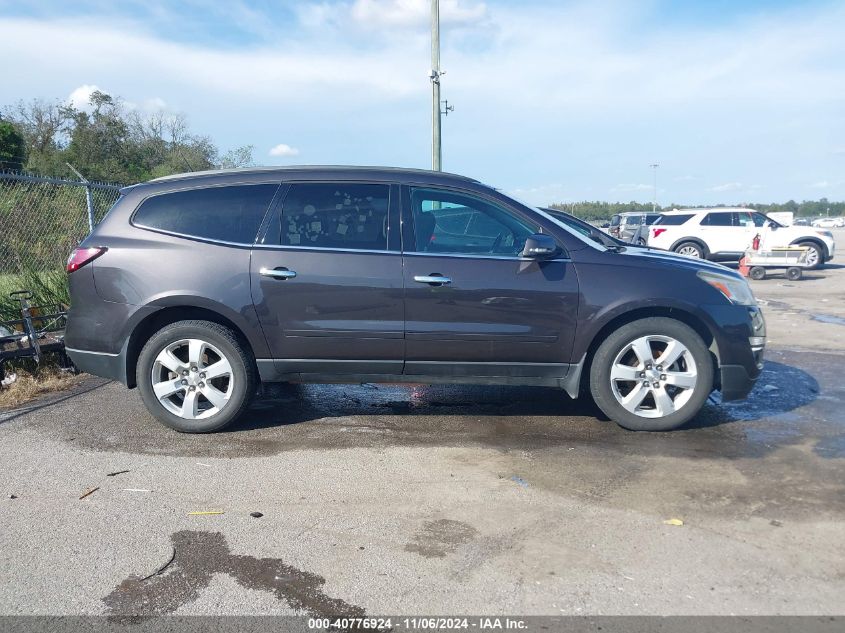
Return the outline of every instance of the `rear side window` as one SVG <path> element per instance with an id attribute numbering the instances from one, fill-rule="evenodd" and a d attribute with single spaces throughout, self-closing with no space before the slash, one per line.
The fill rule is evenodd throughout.
<path id="1" fill-rule="evenodd" d="M 678 214 L 676 215 L 664 215 L 659 217 L 655 222 L 655 224 L 663 226 L 674 226 L 681 225 L 688 221 L 692 216 L 692 214 Z"/>
<path id="2" fill-rule="evenodd" d="M 718 213 L 708 213 L 701 222 L 701 226 L 711 226 L 732 227 L 739 226 L 737 214 L 732 212 L 722 212 Z"/>
<path id="3" fill-rule="evenodd" d="M 389 185 L 332 182 L 292 184 L 283 204 L 280 219 L 278 244 L 289 246 L 332 248 L 362 250 L 387 250 L 389 195 Z"/>
<path id="4" fill-rule="evenodd" d="M 244 244 L 253 244 L 260 225 L 275 193 L 278 188 L 278 184 L 260 184 L 202 188 L 156 195 L 145 200 L 134 214 L 133 223 L 137 226 L 195 237 Z"/>
<path id="5" fill-rule="evenodd" d="M 655 223 L 660 216 L 661 215 L 655 214 L 648 214 L 646 217 L 646 223 L 647 225 L 651 225 Z"/>
<path id="6" fill-rule="evenodd" d="M 625 218 L 625 226 L 635 226 L 640 224 L 643 216 L 629 216 Z"/>

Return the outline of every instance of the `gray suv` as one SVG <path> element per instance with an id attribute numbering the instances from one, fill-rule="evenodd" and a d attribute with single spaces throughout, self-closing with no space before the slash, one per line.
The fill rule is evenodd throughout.
<path id="1" fill-rule="evenodd" d="M 677 427 L 695 416 L 713 389 L 721 390 L 723 399 L 744 398 L 761 370 L 765 331 L 764 320 L 744 278 L 719 265 L 643 248 L 630 248 L 528 207 L 473 179 L 438 172 L 383 168 L 315 167 L 236 170 L 173 176 L 126 188 L 108 215 L 71 256 L 67 265 L 72 302 L 65 339 L 70 356 L 79 369 L 138 388 L 149 411 L 167 426 L 189 433 L 219 430 L 246 414 L 260 382 L 401 382 L 536 385 L 558 388 L 574 397 L 587 390 L 607 416 L 630 430 L 659 430 Z"/>

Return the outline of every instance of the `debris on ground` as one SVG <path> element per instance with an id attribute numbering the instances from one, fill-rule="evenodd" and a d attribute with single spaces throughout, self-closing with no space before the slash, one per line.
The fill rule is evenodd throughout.
<path id="1" fill-rule="evenodd" d="M 8 497 L 11 499 L 16 499 L 18 498 L 17 495 L 13 494 L 12 494 Z"/>
<path id="2" fill-rule="evenodd" d="M 254 518 L 259 518 L 263 517 L 263 514 L 260 512 L 255 511 L 250 513 L 250 516 Z"/>
<path id="3" fill-rule="evenodd" d="M 97 486 L 89 490 L 82 494 L 79 498 L 81 500 L 87 497 L 96 491 L 101 487 Z"/>
<path id="4" fill-rule="evenodd" d="M 121 474 L 128 473 L 131 471 L 127 469 L 128 470 L 122 470 L 109 473 L 106 474 L 107 477 L 113 477 Z"/>
<path id="5" fill-rule="evenodd" d="M 664 520 L 663 523 L 667 525 L 676 526 L 682 526 L 684 525 L 684 521 L 680 519 L 674 518 L 669 518 L 671 519 Z"/>
<path id="6" fill-rule="evenodd" d="M 159 575 L 168 567 L 172 564 L 175 559 L 176 555 L 176 551 L 175 547 L 171 547 L 171 555 L 167 561 L 154 572 L 140 579 L 142 582 L 147 580 L 155 576 Z"/>
<path id="7" fill-rule="evenodd" d="M 514 475 L 510 477 L 510 480 L 516 483 L 522 487 L 527 487 L 529 486 L 528 482 L 518 476 Z"/>

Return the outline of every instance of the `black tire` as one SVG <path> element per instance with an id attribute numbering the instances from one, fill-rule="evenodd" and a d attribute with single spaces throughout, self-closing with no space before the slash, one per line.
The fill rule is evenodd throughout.
<path id="1" fill-rule="evenodd" d="M 206 433 L 220 430 L 234 422 L 246 412 L 257 389 L 258 379 L 254 360 L 249 352 L 230 329 L 213 322 L 198 320 L 184 320 L 165 326 L 150 338 L 139 355 L 136 370 L 136 381 L 143 400 L 149 412 L 163 424 L 180 432 L 191 433 Z M 166 409 L 153 390 L 153 368 L 159 353 L 169 346 L 188 339 L 198 339 L 218 349 L 228 362 L 231 371 L 224 380 L 233 382 L 229 396 L 218 412 L 204 418 L 188 419 L 179 416 Z M 196 397 L 199 401 L 201 389 L 195 386 Z M 216 354 L 209 346 L 205 354 Z M 179 394 L 174 394 L 173 398 L 178 402 Z M 207 400 L 207 407 L 213 403 Z"/>
<path id="2" fill-rule="evenodd" d="M 815 256 L 814 263 L 807 267 L 812 270 L 821 268 L 824 263 L 824 253 L 822 248 L 815 242 L 806 241 L 804 242 L 800 242 L 796 245 L 799 246 L 809 248 L 815 250 Z M 809 255 L 813 255 L 811 252 Z"/>
<path id="3" fill-rule="evenodd" d="M 680 254 L 701 259 L 705 259 L 707 255 L 703 247 L 699 243 L 691 241 L 687 241 L 679 244 L 675 247 L 674 252 Z"/>
<path id="4" fill-rule="evenodd" d="M 759 281 L 765 279 L 766 275 L 766 269 L 760 266 L 755 266 L 750 269 L 749 274 L 750 278 L 754 280 Z"/>
<path id="5" fill-rule="evenodd" d="M 794 281 L 802 279 L 802 270 L 797 267 L 789 267 L 786 272 L 786 277 L 790 280 Z"/>
<path id="6" fill-rule="evenodd" d="M 710 352 L 702 339 L 692 328 L 677 320 L 663 317 L 650 317 L 626 324 L 609 335 L 596 350 L 590 368 L 590 391 L 598 407 L 612 420 L 624 428 L 637 431 L 666 431 L 682 426 L 698 413 L 713 389 L 714 366 Z M 695 384 L 687 401 L 671 414 L 661 417 L 643 417 L 626 409 L 614 394 L 610 375 L 615 359 L 631 342 L 645 336 L 658 336 L 671 337 L 687 348 L 696 366 Z"/>

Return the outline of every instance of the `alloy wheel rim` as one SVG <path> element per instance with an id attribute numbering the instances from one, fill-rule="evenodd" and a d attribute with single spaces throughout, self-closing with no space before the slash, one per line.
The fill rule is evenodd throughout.
<path id="1" fill-rule="evenodd" d="M 644 418 L 661 418 L 675 413 L 687 404 L 695 391 L 698 381 L 698 374 L 695 361 L 689 349 L 679 341 L 671 337 L 659 335 L 646 335 L 627 343 L 616 356 L 611 367 L 610 378 L 611 390 L 618 403 L 629 412 Z"/>
<path id="2" fill-rule="evenodd" d="M 817 265 L 819 260 L 819 254 L 817 250 L 813 247 L 809 247 L 809 249 L 806 255 L 806 264 L 811 267 Z"/>
<path id="3" fill-rule="evenodd" d="M 700 251 L 696 247 L 692 246 L 683 246 L 678 252 L 683 255 L 689 256 L 691 257 L 700 258 Z"/>
<path id="4" fill-rule="evenodd" d="M 193 338 L 183 339 L 170 343 L 159 352 L 154 361 L 151 374 L 152 389 L 161 406 L 174 415 L 189 420 L 208 418 L 220 412 L 229 403 L 235 384 L 231 363 L 221 350 L 206 340 Z"/>

